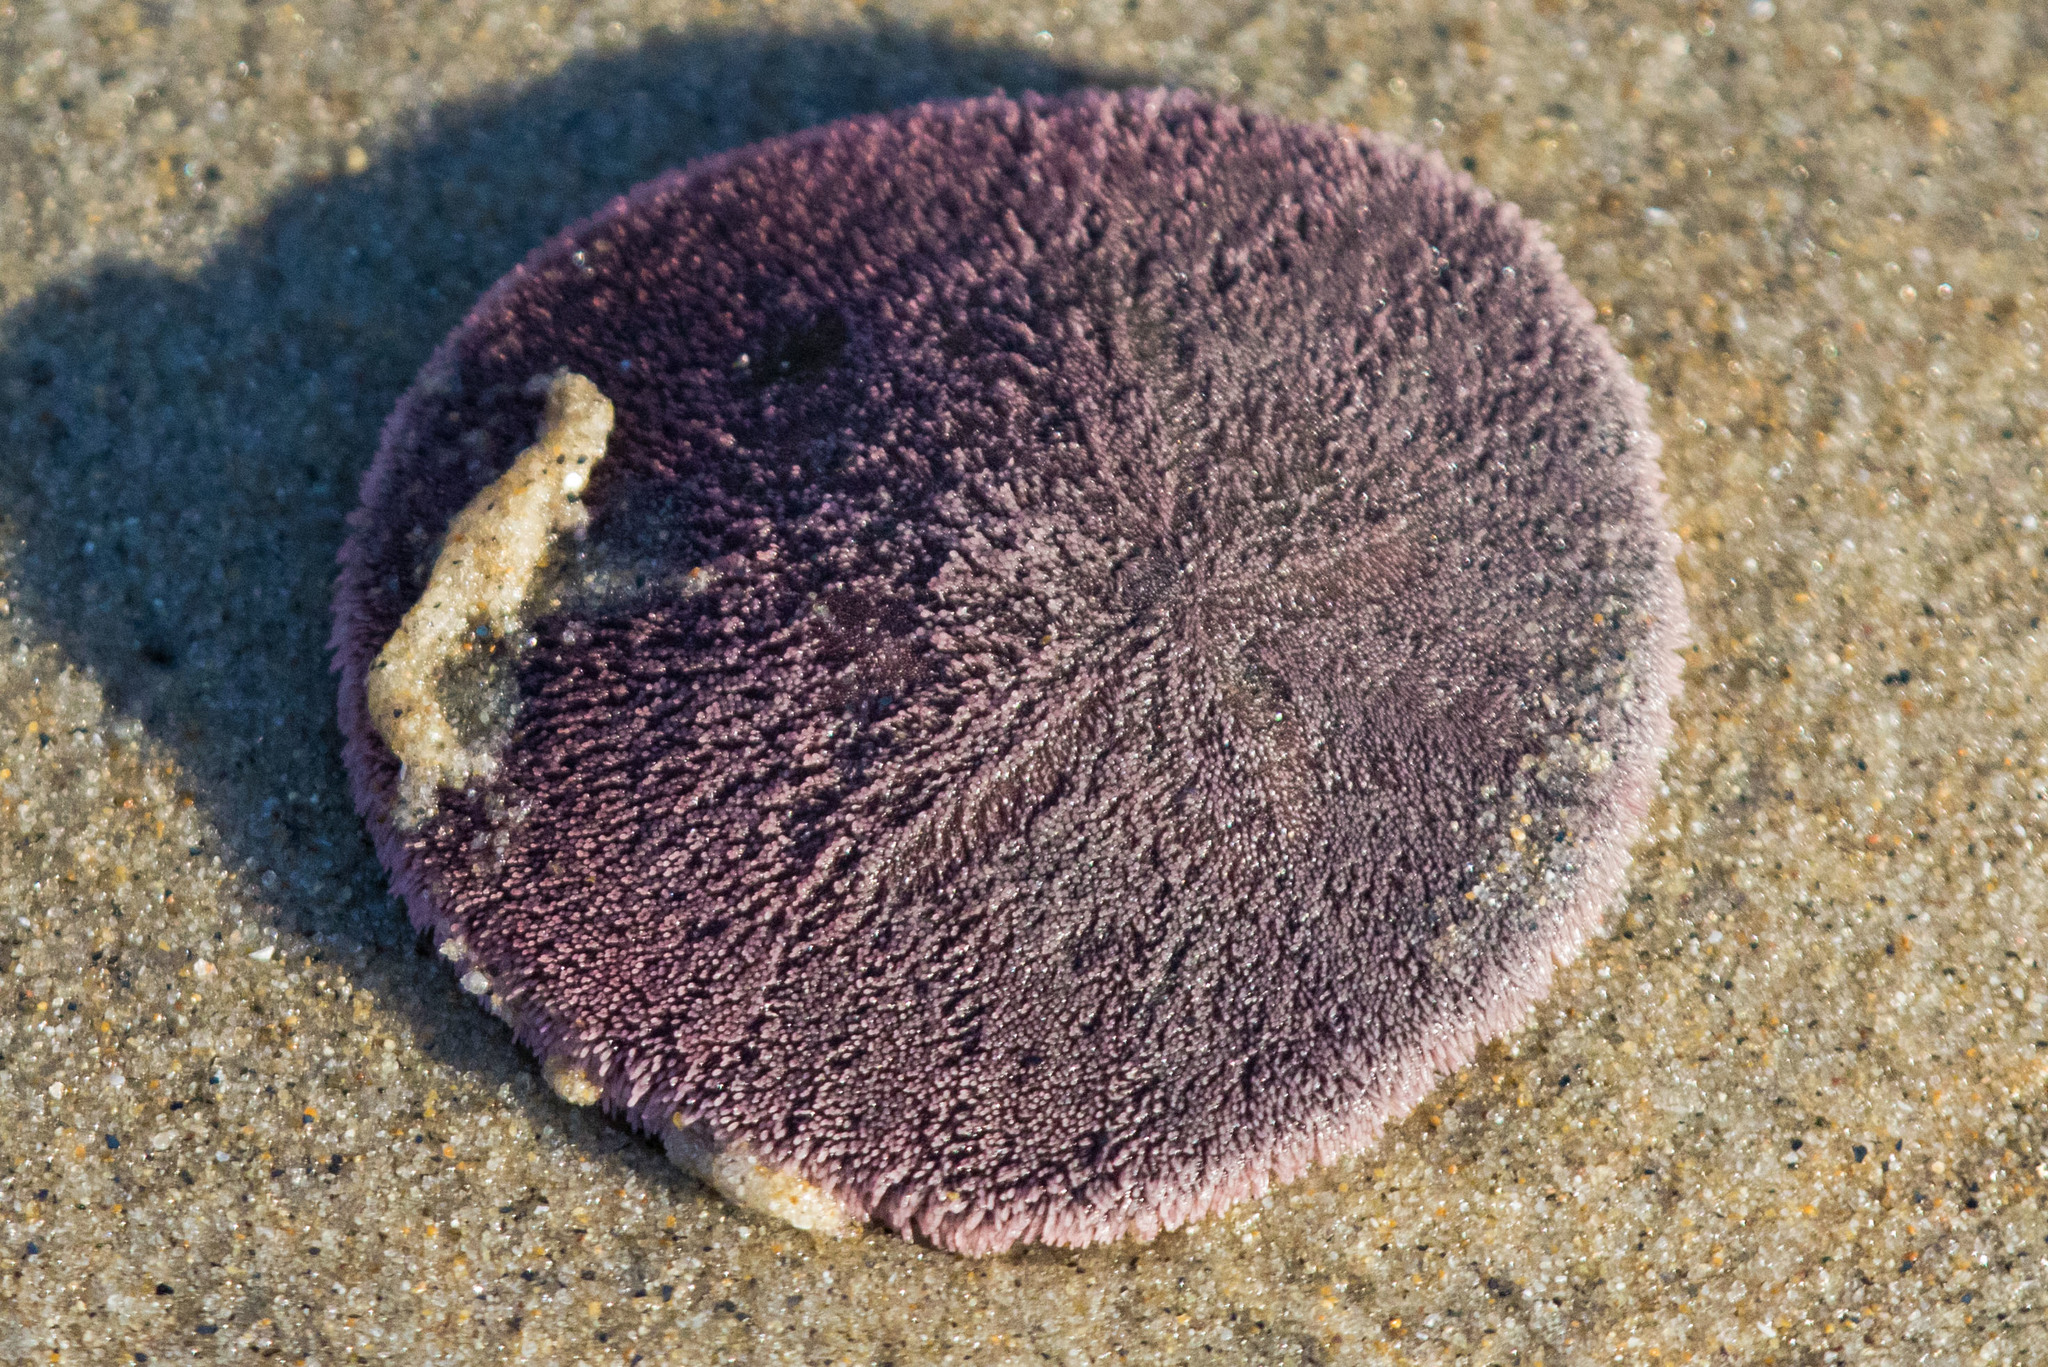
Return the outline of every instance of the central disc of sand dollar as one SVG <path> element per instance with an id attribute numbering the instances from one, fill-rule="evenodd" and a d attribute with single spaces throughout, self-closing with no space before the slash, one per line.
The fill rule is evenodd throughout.
<path id="1" fill-rule="evenodd" d="M 965 1252 L 1154 1234 L 1365 1144 L 1486 1037 L 1515 1025 L 1617 894 L 1665 740 L 1683 618 L 1640 393 L 1536 233 L 1440 164 L 1373 138 L 1156 93 L 951 103 L 847 122 L 719 156 L 652 183 L 547 246 L 485 296 L 400 404 L 366 487 L 337 595 L 337 665 L 357 796 L 409 908 L 474 991 L 536 1050 L 559 1093 L 627 1115 L 728 1197 L 832 1233 L 872 1219 Z"/>

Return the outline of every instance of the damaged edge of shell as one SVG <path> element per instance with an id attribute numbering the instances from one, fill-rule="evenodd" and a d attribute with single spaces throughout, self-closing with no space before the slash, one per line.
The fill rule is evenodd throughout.
<path id="1" fill-rule="evenodd" d="M 415 830 L 437 811 L 439 791 L 492 777 L 510 725 L 482 734 L 451 705 L 444 683 L 448 668 L 483 638 L 521 643 L 528 627 L 530 591 L 560 536 L 582 536 L 590 518 L 581 496 L 607 447 L 614 420 L 613 405 L 590 379 L 565 370 L 534 378 L 528 389 L 547 398 L 539 432 L 504 473 L 481 490 L 452 520 L 423 591 L 372 663 L 365 688 L 372 725 L 402 766 L 391 818 L 401 829 Z M 660 1136 L 669 1160 L 734 1203 L 807 1230 L 839 1237 L 852 1233 L 859 1222 L 831 1195 L 787 1170 L 763 1165 L 738 1148 L 721 1145 L 689 1117 L 678 1113 Z M 450 934 L 438 946 L 465 990 L 518 1032 L 518 1008 L 498 993 L 459 935 Z M 604 1087 L 576 1059 L 559 1053 L 541 1059 L 543 1076 L 558 1096 L 574 1106 L 600 1102 Z"/>

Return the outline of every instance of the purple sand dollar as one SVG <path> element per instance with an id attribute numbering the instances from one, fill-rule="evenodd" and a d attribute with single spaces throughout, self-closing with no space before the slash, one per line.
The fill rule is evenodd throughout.
<path id="1" fill-rule="evenodd" d="M 603 1102 L 733 1198 L 828 1232 L 870 1220 L 964 1253 L 1153 1236 L 1366 1145 L 1486 1039 L 1517 1026 L 1618 896 L 1668 736 L 1685 618 L 1643 395 L 1537 231 L 1438 160 L 1369 134 L 1279 121 L 1182 92 L 945 102 L 825 126 L 706 159 L 641 187 L 541 248 L 483 297 L 391 414 L 342 558 L 333 641 L 354 794 L 410 915 L 576 1102 Z"/>

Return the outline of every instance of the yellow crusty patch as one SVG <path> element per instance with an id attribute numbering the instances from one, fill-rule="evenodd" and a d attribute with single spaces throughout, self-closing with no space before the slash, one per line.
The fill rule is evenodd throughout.
<path id="1" fill-rule="evenodd" d="M 499 478 L 479 492 L 452 522 L 425 589 L 375 660 L 368 677 L 367 699 L 373 724 L 402 766 L 394 820 L 412 827 L 435 812 L 438 790 L 490 775 L 497 763 L 494 746 L 464 741 L 445 705 L 440 683 L 447 664 L 483 636 L 517 639 L 523 628 L 520 610 L 558 535 L 584 530 L 589 516 L 578 499 L 605 450 L 614 419 L 613 405 L 588 378 L 564 370 L 535 380 L 532 387 L 546 390 L 546 405 L 537 438 Z"/>
<path id="2" fill-rule="evenodd" d="M 588 1073 L 574 1063 L 558 1058 L 550 1058 L 544 1063 L 543 1074 L 551 1088 L 565 1101 L 576 1106 L 594 1105 L 602 1096 L 602 1089 Z"/>
<path id="3" fill-rule="evenodd" d="M 828 1193 L 787 1170 L 766 1166 L 738 1148 L 716 1146 L 678 1114 L 662 1136 L 669 1161 L 706 1183 L 736 1205 L 780 1220 L 794 1227 L 833 1237 L 852 1235 L 857 1223 L 846 1209 Z"/>

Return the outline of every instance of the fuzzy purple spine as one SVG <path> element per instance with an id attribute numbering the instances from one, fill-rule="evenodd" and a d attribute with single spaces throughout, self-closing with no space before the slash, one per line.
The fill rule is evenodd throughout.
<path id="1" fill-rule="evenodd" d="M 1517 1026 L 1618 893 L 1668 735 L 1684 621 L 1644 400 L 1547 242 L 1463 177 L 1389 143 L 1154 93 L 948 103 L 829 126 L 713 158 L 651 183 L 543 247 L 484 297 L 393 412 L 342 557 L 334 645 L 354 795 L 416 926 L 461 937 L 517 1011 L 523 1041 L 598 1074 L 608 1106 L 655 1132 L 679 1109 L 901 1231 L 971 1254 L 1029 1241 L 1080 1244 L 1177 1227 L 1367 1144 L 1487 1039 Z M 468 852 L 493 827 L 481 797 L 454 795 L 419 833 L 387 823 L 396 765 L 363 717 L 363 674 L 417 590 L 446 521 L 530 439 L 536 410 L 519 386 L 562 364 L 592 376 L 619 407 L 612 451 L 590 491 L 594 538 L 715 574 L 707 594 L 541 624 L 498 797 L 532 810 L 496 862 Z M 1546 883 L 1498 830 L 1519 790 L 1553 856 Z M 1546 766 L 1573 733 L 1606 748 L 1608 768 Z"/>

